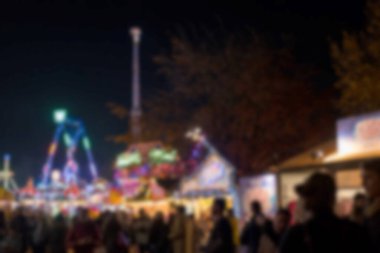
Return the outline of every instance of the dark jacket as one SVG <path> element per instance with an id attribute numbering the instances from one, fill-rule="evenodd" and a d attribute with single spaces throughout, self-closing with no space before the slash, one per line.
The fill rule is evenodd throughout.
<path id="1" fill-rule="evenodd" d="M 339 218 L 332 214 L 324 214 L 313 218 L 305 224 L 293 226 L 285 236 L 280 248 L 280 253 L 335 253 L 339 252 L 350 253 L 365 253 L 369 252 L 369 241 L 364 228 L 348 220 L 339 219 Z"/>
<path id="2" fill-rule="evenodd" d="M 75 253 L 93 253 L 94 250 L 96 246 L 99 242 L 100 241 L 100 237 L 98 229 L 94 223 L 90 221 L 86 221 L 88 222 L 77 222 L 69 232 L 68 237 L 68 244 L 73 248 Z"/>
<path id="3" fill-rule="evenodd" d="M 168 251 L 169 245 L 168 236 L 169 230 L 167 225 L 161 220 L 155 220 L 152 225 L 149 236 L 150 246 L 152 253 L 165 253 Z"/>
<path id="4" fill-rule="evenodd" d="M 248 247 L 248 252 L 251 253 L 255 253 L 258 251 L 260 239 L 263 234 L 266 233 L 273 241 L 274 233 L 272 223 L 263 216 L 258 217 L 254 216 L 245 226 L 242 232 L 240 240 L 242 245 Z M 262 219 L 263 220 L 263 224 L 259 224 L 258 219 Z"/>
<path id="5" fill-rule="evenodd" d="M 365 223 L 369 236 L 371 242 L 372 252 L 380 252 L 380 211 L 378 212 L 377 212 L 369 218 L 367 219 Z"/>
<path id="6" fill-rule="evenodd" d="M 58 253 L 63 253 L 67 252 L 66 247 L 66 243 L 67 229 L 65 225 L 66 224 L 54 224 L 51 229 L 50 233 L 49 234 L 49 247 L 51 252 Z"/>
<path id="7" fill-rule="evenodd" d="M 233 253 L 234 251 L 233 237 L 231 225 L 227 218 L 223 217 L 222 217 L 215 223 L 210 235 L 209 242 L 207 246 L 207 253 Z"/>
<path id="8" fill-rule="evenodd" d="M 27 251 L 28 245 L 28 234 L 30 230 L 29 225 L 28 227 L 28 222 L 25 216 L 21 214 L 13 218 L 10 225 L 15 232 L 21 237 L 21 252 L 23 253 Z"/>

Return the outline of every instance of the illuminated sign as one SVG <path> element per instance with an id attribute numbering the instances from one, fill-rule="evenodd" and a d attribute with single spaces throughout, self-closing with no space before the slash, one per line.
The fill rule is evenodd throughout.
<path id="1" fill-rule="evenodd" d="M 219 180 L 223 179 L 226 173 L 226 165 L 217 155 L 209 157 L 202 167 L 204 167 L 203 168 L 200 174 L 200 184 L 204 186 L 210 185 L 217 182 Z"/>
<path id="2" fill-rule="evenodd" d="M 177 159 L 177 152 L 174 150 L 167 151 L 161 148 L 154 148 L 156 149 L 152 149 L 149 153 L 149 158 L 150 162 L 154 164 L 165 163 L 172 163 L 176 161 Z"/>
<path id="3" fill-rule="evenodd" d="M 219 154 L 213 153 L 215 154 L 210 154 L 193 175 L 183 180 L 181 184 L 181 190 L 182 194 L 193 194 L 215 192 L 227 192 L 231 189 L 233 167 L 223 158 Z"/>
<path id="4" fill-rule="evenodd" d="M 240 183 L 239 184 L 242 208 L 243 212 L 243 216 L 244 220 L 248 220 L 250 218 L 251 210 L 251 205 L 252 201 L 258 201 L 261 203 L 264 213 L 272 218 L 274 216 L 277 209 L 277 185 L 276 176 L 272 174 L 266 174 L 266 175 L 244 178 L 240 179 Z"/>
<path id="5" fill-rule="evenodd" d="M 351 117 L 339 120 L 337 125 L 338 139 L 338 152 L 342 154 L 364 153 L 370 151 L 380 151 L 380 112 L 375 112 L 373 113 L 367 114 L 354 117 Z"/>
<path id="6" fill-rule="evenodd" d="M 119 168 L 127 167 L 141 164 L 142 160 L 141 156 L 139 152 L 133 152 L 131 153 L 124 153 L 118 156 L 116 163 L 116 167 Z"/>

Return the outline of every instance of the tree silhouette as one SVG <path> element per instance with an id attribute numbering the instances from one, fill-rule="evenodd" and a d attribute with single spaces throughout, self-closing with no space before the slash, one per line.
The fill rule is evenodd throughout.
<path id="1" fill-rule="evenodd" d="M 333 42 L 331 45 L 331 53 L 334 64 L 334 68 L 338 79 L 335 86 L 340 90 L 341 96 L 338 105 L 342 112 L 347 113 L 361 113 L 380 109 L 380 18 L 380 2 L 375 0 L 369 0 L 367 3 L 366 13 L 367 17 L 367 24 L 364 30 L 358 33 L 350 33 L 344 32 L 343 37 L 341 42 Z"/>
<path id="2" fill-rule="evenodd" d="M 266 170 L 268 166 L 317 142 L 332 130 L 333 122 L 329 101 L 325 96 L 314 91 L 310 81 L 314 73 L 309 69 L 299 65 L 294 60 L 290 51 L 286 49 L 275 49 L 268 47 L 256 35 L 252 34 L 245 38 L 230 37 L 226 42 L 212 43 L 208 40 L 196 42 L 181 38 L 173 38 L 171 52 L 156 57 L 155 62 L 160 66 L 160 71 L 171 85 L 170 90 L 162 91 L 149 101 L 144 111 L 143 128 L 144 138 L 159 139 L 182 150 L 186 150 L 184 135 L 187 130 L 195 126 L 202 127 L 210 140 L 233 163 L 239 168 L 239 172 L 244 173 L 260 172 Z M 127 141 L 127 135 L 123 135 Z"/>

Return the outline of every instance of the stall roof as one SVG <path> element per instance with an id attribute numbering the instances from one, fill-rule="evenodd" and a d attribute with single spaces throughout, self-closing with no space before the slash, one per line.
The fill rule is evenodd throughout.
<path id="1" fill-rule="evenodd" d="M 380 150 L 368 152 L 345 154 L 339 153 L 337 149 L 337 145 L 335 139 L 332 139 L 314 147 L 314 148 L 307 150 L 307 151 L 295 156 L 272 168 L 276 172 L 293 170 L 302 169 L 324 167 L 339 167 L 343 165 L 350 165 L 354 166 L 363 161 L 376 159 L 380 159 Z"/>
<path id="2" fill-rule="evenodd" d="M 314 148 L 308 150 L 291 158 L 276 166 L 275 165 L 275 170 L 279 171 L 286 170 L 290 170 L 299 168 L 312 167 L 317 167 L 325 164 L 324 157 L 329 156 L 336 152 L 336 144 L 335 139 L 332 139 L 314 147 Z"/>
<path id="3" fill-rule="evenodd" d="M 314 168 L 323 167 L 329 168 L 352 167 L 358 167 L 361 163 L 369 160 L 380 159 L 380 111 L 343 118 L 338 120 L 336 124 L 336 138 L 329 140 L 305 152 L 291 158 L 285 161 L 281 164 L 272 168 L 276 171 L 291 170 Z"/>
<path id="4" fill-rule="evenodd" d="M 365 152 L 357 153 L 352 153 L 344 154 L 334 153 L 330 155 L 325 157 L 325 159 L 324 159 L 326 163 L 334 163 L 350 161 L 361 161 L 366 160 L 379 159 L 380 157 L 380 150 L 376 150 L 376 151 Z"/>

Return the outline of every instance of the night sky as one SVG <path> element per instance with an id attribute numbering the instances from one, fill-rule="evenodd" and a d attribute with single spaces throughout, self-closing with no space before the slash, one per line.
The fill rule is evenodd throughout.
<path id="1" fill-rule="evenodd" d="M 334 77 L 329 64 L 327 39 L 338 37 L 342 29 L 354 30 L 360 28 L 363 22 L 363 1 L 279 0 L 233 1 L 229 4 L 218 1 L 110 1 L 82 0 L 53 1 L 33 0 L 25 1 L 9 0 L 0 2 L 0 125 L 0 153 L 8 152 L 12 154 L 13 164 L 19 184 L 23 185 L 28 176 L 39 177 L 45 160 L 47 148 L 52 137 L 55 126 L 52 120 L 52 111 L 58 107 L 67 108 L 72 116 L 83 119 L 92 142 L 95 158 L 103 175 L 111 176 L 112 160 L 124 147 L 106 141 L 107 136 L 124 130 L 128 123 L 119 121 L 109 114 L 105 104 L 110 101 L 122 103 L 128 106 L 130 102 L 130 38 L 128 32 L 129 26 L 137 24 L 143 28 L 142 49 L 142 79 L 143 99 L 147 99 L 156 91 L 166 87 L 165 81 L 157 73 L 157 68 L 151 60 L 154 55 L 169 50 L 169 36 L 181 30 L 187 31 L 191 35 L 194 30 L 204 34 L 210 32 L 222 34 L 230 32 L 237 33 L 251 28 L 273 40 L 284 35 L 290 36 L 297 53 L 297 59 L 302 62 L 316 66 L 321 70 L 319 83 L 328 87 L 333 82 Z"/>

